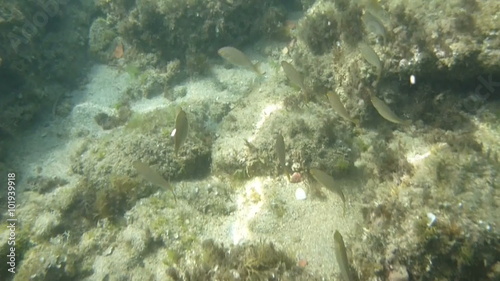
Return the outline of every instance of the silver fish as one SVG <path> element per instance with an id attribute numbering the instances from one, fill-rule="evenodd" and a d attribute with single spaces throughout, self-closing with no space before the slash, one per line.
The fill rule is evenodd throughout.
<path id="1" fill-rule="evenodd" d="M 279 162 L 282 167 L 286 166 L 285 165 L 285 160 L 286 156 L 285 151 L 285 146 L 284 139 L 282 135 L 278 133 L 276 136 L 276 138 L 275 147 Z"/>
<path id="2" fill-rule="evenodd" d="M 290 173 L 287 166 L 286 165 L 286 153 L 285 148 L 286 148 L 283 137 L 279 132 L 276 136 L 275 148 L 277 156 L 278 156 L 279 163 L 281 167 L 285 172 L 288 178 L 290 177 Z"/>
<path id="3" fill-rule="evenodd" d="M 238 66 L 249 69 L 257 73 L 258 75 L 262 75 L 262 74 L 255 63 L 254 65 L 251 61 L 244 53 L 237 49 L 233 47 L 229 46 L 218 49 L 218 54 L 223 58 L 232 64 Z"/>
<path id="4" fill-rule="evenodd" d="M 290 81 L 291 83 L 300 88 L 303 90 L 304 88 L 303 76 L 297 71 L 293 65 L 285 61 L 281 61 L 281 65 L 287 77 Z"/>
<path id="5" fill-rule="evenodd" d="M 365 11 L 361 18 L 367 30 L 377 35 L 377 36 L 381 36 L 383 39 L 384 45 L 386 41 L 387 32 L 385 27 L 381 21 L 371 13 L 369 11 Z"/>
<path id="6" fill-rule="evenodd" d="M 175 125 L 174 144 L 175 154 L 177 155 L 179 148 L 182 146 L 186 139 L 188 134 L 188 122 L 186 113 L 181 109 L 183 108 L 179 108 L 179 109 L 176 116 Z"/>
<path id="7" fill-rule="evenodd" d="M 360 125 L 358 121 L 351 118 L 348 113 L 341 101 L 338 95 L 334 92 L 330 92 L 326 94 L 328 98 L 332 107 L 336 113 L 346 120 L 350 121 L 356 124 L 356 125 Z"/>
<path id="8" fill-rule="evenodd" d="M 171 186 L 168 181 L 167 181 L 156 171 L 147 165 L 143 163 L 140 161 L 134 161 L 132 164 L 138 173 L 140 175 L 145 179 L 156 185 L 170 190 Z"/>
<path id="9" fill-rule="evenodd" d="M 176 201 L 176 197 L 172 187 L 170 184 L 160 173 L 153 169 L 151 167 L 140 161 L 134 161 L 132 164 L 138 174 L 146 180 L 157 186 L 170 190 L 173 194 L 175 199 Z"/>
<path id="10" fill-rule="evenodd" d="M 309 100 L 310 96 L 310 94 L 305 85 L 304 80 L 304 79 L 301 73 L 297 71 L 293 65 L 285 61 L 281 61 L 281 65 L 287 77 L 290 81 L 293 84 L 301 89 L 306 100 L 307 101 Z"/>
<path id="11" fill-rule="evenodd" d="M 320 170 L 313 168 L 309 170 L 311 174 L 315 179 L 317 181 L 325 187 L 330 190 L 336 193 L 340 196 L 342 200 L 344 205 L 343 209 L 345 215 L 345 197 L 342 191 L 339 186 L 335 184 L 333 177 Z"/>
<path id="12" fill-rule="evenodd" d="M 375 108 L 380 115 L 385 119 L 391 122 L 404 125 L 408 125 L 411 124 L 411 120 L 405 120 L 398 117 L 383 101 L 378 98 L 373 94 L 371 94 L 370 97 L 372 103 Z"/>
<path id="13" fill-rule="evenodd" d="M 339 266 L 342 278 L 345 281 L 350 281 L 354 280 L 352 277 L 346 251 L 346 248 L 343 239 L 342 235 L 337 231 L 336 230 L 334 234 L 335 254 L 338 265 Z"/>
<path id="14" fill-rule="evenodd" d="M 377 82 L 379 81 L 382 73 L 382 64 L 379 57 L 372 47 L 361 41 L 358 45 L 359 50 L 363 57 L 366 61 L 377 69 Z"/>

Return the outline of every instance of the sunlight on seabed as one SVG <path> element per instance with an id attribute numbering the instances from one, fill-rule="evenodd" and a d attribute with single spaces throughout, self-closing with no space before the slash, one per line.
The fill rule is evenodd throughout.
<path id="1" fill-rule="evenodd" d="M 243 193 L 238 196 L 237 203 L 236 219 L 231 228 L 232 241 L 235 245 L 243 241 L 251 239 L 251 234 L 248 226 L 251 220 L 260 212 L 262 207 L 264 203 L 263 183 L 261 178 L 255 178 L 246 184 Z"/>
<path id="2" fill-rule="evenodd" d="M 409 153 L 407 156 L 407 161 L 412 164 L 415 165 L 419 163 L 428 157 L 447 146 L 447 144 L 445 143 L 438 143 L 438 144 L 431 146 L 429 150 L 427 152 L 420 154 L 413 153 Z"/>
<path id="3" fill-rule="evenodd" d="M 262 110 L 259 121 L 256 123 L 255 128 L 258 130 L 262 127 L 265 122 L 271 115 L 274 112 L 282 109 L 282 105 L 280 104 L 270 104 L 272 105 L 268 105 Z"/>

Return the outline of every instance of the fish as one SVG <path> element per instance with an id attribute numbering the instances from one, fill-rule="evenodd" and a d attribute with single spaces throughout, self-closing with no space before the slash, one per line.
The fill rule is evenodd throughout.
<path id="1" fill-rule="evenodd" d="M 297 71 L 293 65 L 285 61 L 281 61 L 281 65 L 285 73 L 285 74 L 292 84 L 302 89 L 304 88 L 304 80 L 302 75 Z"/>
<path id="2" fill-rule="evenodd" d="M 175 129 L 173 134 L 174 138 L 174 145 L 175 155 L 177 155 L 179 148 L 182 146 L 186 139 L 188 134 L 188 122 L 186 113 L 181 109 L 183 108 L 179 108 L 176 116 L 175 125 Z"/>
<path id="3" fill-rule="evenodd" d="M 253 64 L 249 58 L 242 52 L 239 50 L 235 48 L 230 46 L 225 46 L 227 47 L 223 47 L 218 50 L 218 54 L 223 58 L 232 64 L 238 66 L 248 69 L 253 71 L 259 75 L 263 75 L 262 74 L 258 68 L 257 64 Z"/>
<path id="4" fill-rule="evenodd" d="M 173 193 L 174 199 L 176 202 L 176 197 L 172 187 L 168 181 L 158 172 L 146 164 L 142 162 L 137 160 L 132 163 L 133 166 L 139 175 L 143 177 L 146 180 L 159 187 L 164 188 L 171 191 Z"/>
<path id="5" fill-rule="evenodd" d="M 386 23 L 386 24 L 390 23 L 390 14 L 385 10 L 383 8 L 379 0 L 367 0 L 362 2 L 365 2 L 361 5 L 365 7 L 365 11 L 368 11 L 380 21 Z"/>
<path id="6" fill-rule="evenodd" d="M 382 64 L 379 57 L 372 47 L 363 42 L 362 42 L 358 44 L 358 47 L 363 57 L 366 61 L 377 69 L 377 84 L 380 79 L 382 72 Z"/>
<path id="7" fill-rule="evenodd" d="M 133 167 L 135 168 L 139 175 L 140 175 L 145 179 L 149 181 L 155 185 L 168 189 L 172 188 L 171 187 L 170 183 L 163 178 L 159 173 L 146 164 L 142 162 L 137 160 L 132 163 Z"/>
<path id="8" fill-rule="evenodd" d="M 346 249 L 343 239 L 342 235 L 336 230 L 334 234 L 334 249 L 337 262 L 337 263 L 339 267 L 342 278 L 345 281 L 350 281 L 354 280 L 351 274 L 350 268 L 347 256 Z"/>
<path id="9" fill-rule="evenodd" d="M 304 79 L 301 73 L 297 71 L 293 65 L 285 61 L 281 61 L 281 65 L 285 73 L 285 74 L 292 84 L 300 88 L 305 96 L 308 97 L 308 91 L 307 91 L 304 83 Z"/>
<path id="10" fill-rule="evenodd" d="M 386 41 L 387 31 L 385 27 L 381 21 L 371 13 L 369 11 L 365 11 L 361 18 L 367 30 L 377 35 L 378 36 L 382 36 L 384 45 Z"/>
<path id="11" fill-rule="evenodd" d="M 342 191 L 339 186 L 335 184 L 333 177 L 318 169 L 313 168 L 309 170 L 311 174 L 317 182 L 318 182 L 328 189 L 336 193 L 340 196 L 342 200 L 344 205 L 343 208 L 343 212 L 345 216 L 345 197 Z"/>
<path id="12" fill-rule="evenodd" d="M 378 98 L 372 93 L 370 95 L 370 99 L 373 105 L 379 114 L 385 119 L 391 122 L 404 125 L 409 125 L 411 124 L 411 120 L 405 120 L 398 117 L 383 101 Z"/>
<path id="13" fill-rule="evenodd" d="M 359 125 L 359 121 L 352 119 L 349 115 L 347 111 L 344 106 L 340 100 L 339 96 L 334 92 L 333 92 L 326 93 L 332 107 L 336 113 L 346 120 L 353 122 L 355 125 Z"/>
<path id="14" fill-rule="evenodd" d="M 282 167 L 286 166 L 285 165 L 285 145 L 283 136 L 279 133 L 276 136 L 276 140 L 275 147 L 279 162 Z"/>
<path id="15" fill-rule="evenodd" d="M 290 178 L 290 174 L 287 168 L 286 163 L 286 158 L 285 145 L 283 136 L 279 133 L 277 133 L 276 138 L 275 146 L 276 154 L 277 154 L 280 166 L 283 168 L 288 178 Z"/>

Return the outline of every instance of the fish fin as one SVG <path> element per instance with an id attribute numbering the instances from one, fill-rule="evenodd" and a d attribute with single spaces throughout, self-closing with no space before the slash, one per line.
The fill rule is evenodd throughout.
<path id="1" fill-rule="evenodd" d="M 403 121 L 402 120 L 401 124 L 407 126 L 411 125 L 412 124 L 412 120 L 408 119 Z"/>

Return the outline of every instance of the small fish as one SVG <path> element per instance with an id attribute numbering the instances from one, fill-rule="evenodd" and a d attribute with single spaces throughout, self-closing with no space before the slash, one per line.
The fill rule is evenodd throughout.
<path id="1" fill-rule="evenodd" d="M 379 0 L 368 0 L 363 2 L 366 2 L 361 5 L 364 6 L 366 11 L 368 11 L 378 19 L 378 20 L 387 24 L 390 22 L 390 14 L 385 10 L 383 8 Z"/>
<path id="2" fill-rule="evenodd" d="M 346 120 L 350 121 L 356 124 L 357 125 L 359 125 L 359 121 L 352 119 L 349 115 L 347 111 L 344 106 L 340 100 L 339 96 L 334 92 L 330 92 L 326 94 L 328 98 L 332 107 L 336 113 Z"/>
<path id="3" fill-rule="evenodd" d="M 317 181 L 325 187 L 330 190 L 336 193 L 340 196 L 342 200 L 344 205 L 343 210 L 345 216 L 345 197 L 340 187 L 334 183 L 334 178 L 322 171 L 314 168 L 313 168 L 309 170 L 311 174 L 315 179 Z"/>
<path id="4" fill-rule="evenodd" d="M 287 168 L 286 163 L 286 158 L 285 145 L 283 136 L 279 133 L 276 136 L 275 148 L 278 158 L 280 166 L 283 168 L 288 178 L 290 177 L 290 174 Z"/>
<path id="5" fill-rule="evenodd" d="M 134 161 L 132 164 L 135 169 L 138 173 L 141 176 L 146 180 L 152 183 L 153 184 L 166 189 L 171 190 L 174 196 L 175 201 L 176 199 L 175 194 L 172 187 L 169 182 L 165 180 L 163 176 L 155 170 L 140 161 Z"/>
<path id="6" fill-rule="evenodd" d="M 186 114 L 182 109 L 183 108 L 179 108 L 176 116 L 175 125 L 175 132 L 173 133 L 174 139 L 174 144 L 175 154 L 177 155 L 179 148 L 182 146 L 186 139 L 188 134 L 188 122 Z"/>
<path id="7" fill-rule="evenodd" d="M 409 125 L 411 124 L 411 120 L 406 120 L 402 119 L 395 115 L 395 114 L 383 101 L 378 98 L 372 93 L 370 95 L 371 102 L 379 114 L 385 119 L 391 122 L 404 125 Z"/>
<path id="8" fill-rule="evenodd" d="M 287 77 L 290 81 L 291 83 L 300 88 L 303 90 L 305 88 L 304 85 L 304 80 L 302 75 L 297 71 L 293 65 L 285 61 L 281 61 L 281 65 Z"/>
<path id="9" fill-rule="evenodd" d="M 234 65 L 243 67 L 244 68 L 249 69 L 255 72 L 259 75 L 263 75 L 262 74 L 255 63 L 254 65 L 251 61 L 244 53 L 237 49 L 233 47 L 229 46 L 218 49 L 218 53 L 220 56 Z"/>
<path id="10" fill-rule="evenodd" d="M 345 246 L 342 235 L 337 231 L 336 230 L 334 234 L 335 254 L 336 258 L 341 274 L 343 280 L 346 281 L 350 281 L 354 280 L 352 277 L 348 260 Z"/>
<path id="11" fill-rule="evenodd" d="M 299 87 L 302 91 L 307 101 L 309 97 L 309 94 L 305 86 L 303 77 L 301 73 L 297 71 L 293 65 L 285 61 L 281 61 L 281 65 L 287 77 L 293 85 Z"/>
<path id="12" fill-rule="evenodd" d="M 133 166 L 136 170 L 143 178 L 160 187 L 166 188 L 167 189 L 171 189 L 171 186 L 168 181 L 167 181 L 156 171 L 147 165 L 140 161 L 133 161 Z"/>
<path id="13" fill-rule="evenodd" d="M 371 47 L 365 43 L 362 42 L 358 44 L 358 47 L 363 57 L 366 61 L 377 69 L 377 82 L 379 81 L 381 76 L 382 70 L 382 64 L 379 58 L 379 57 L 372 47 Z"/>
<path id="14" fill-rule="evenodd" d="M 387 33 L 386 29 L 382 22 L 376 17 L 371 13 L 369 11 L 365 11 L 361 18 L 367 30 L 377 35 L 378 36 L 382 36 L 384 45 L 385 45 Z"/>
<path id="15" fill-rule="evenodd" d="M 276 136 L 276 140 L 275 147 L 276 151 L 279 161 L 280 164 L 283 168 L 285 165 L 285 157 L 286 159 L 285 152 L 285 145 L 283 136 L 279 133 L 277 133 Z"/>

